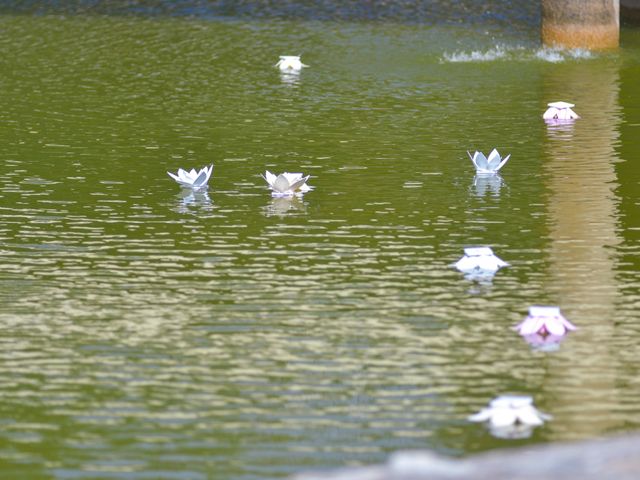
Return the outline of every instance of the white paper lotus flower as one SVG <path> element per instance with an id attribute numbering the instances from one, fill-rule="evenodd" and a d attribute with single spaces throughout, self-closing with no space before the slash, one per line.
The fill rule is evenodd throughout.
<path id="1" fill-rule="evenodd" d="M 483 422 L 488 421 L 491 427 L 501 428 L 515 425 L 536 426 L 542 425 L 545 421 L 551 419 L 552 417 L 537 410 L 533 404 L 533 400 L 531 396 L 517 395 L 505 395 L 495 398 L 490 402 L 488 407 L 475 414 L 468 417 L 468 420 L 474 422 Z"/>
<path id="2" fill-rule="evenodd" d="M 510 157 L 510 153 L 503 160 L 497 150 L 493 148 L 488 158 L 481 152 L 475 151 L 473 157 L 468 150 L 467 152 L 475 167 L 478 174 L 495 174 L 504 166 Z"/>
<path id="3" fill-rule="evenodd" d="M 465 255 L 455 263 L 455 267 L 460 271 L 467 274 L 476 273 L 486 273 L 493 274 L 501 268 L 510 265 L 496 256 L 490 247 L 470 247 L 464 249 Z"/>
<path id="4" fill-rule="evenodd" d="M 308 67 L 308 65 L 302 64 L 300 56 L 280 56 L 279 60 L 275 66 L 279 68 L 283 72 L 292 73 L 296 73 L 301 71 L 303 67 Z"/>
<path id="5" fill-rule="evenodd" d="M 267 170 L 262 176 L 267 182 L 272 192 L 272 197 L 284 197 L 296 195 L 300 196 L 314 188 L 307 185 L 306 182 L 310 177 L 310 175 L 305 176 L 301 173 L 291 173 L 285 172 L 276 176 Z"/>
<path id="6" fill-rule="evenodd" d="M 569 331 L 576 330 L 576 327 L 561 314 L 559 307 L 551 306 L 533 306 L 529 308 L 529 314 L 520 324 L 515 327 L 519 334 L 527 337 L 531 335 L 538 334 L 543 336 L 550 335 L 558 337 L 563 336 Z"/>
<path id="7" fill-rule="evenodd" d="M 213 165 L 203 167 L 203 168 L 198 171 L 194 169 L 187 171 L 179 167 L 177 174 L 167 172 L 172 178 L 182 186 L 194 188 L 201 188 L 207 186 L 210 177 L 213 169 Z"/>
<path id="8" fill-rule="evenodd" d="M 553 102 L 548 104 L 549 108 L 545 111 L 543 115 L 543 119 L 548 120 L 572 120 L 581 118 L 571 109 L 575 105 L 570 103 L 559 101 L 561 102 Z"/>

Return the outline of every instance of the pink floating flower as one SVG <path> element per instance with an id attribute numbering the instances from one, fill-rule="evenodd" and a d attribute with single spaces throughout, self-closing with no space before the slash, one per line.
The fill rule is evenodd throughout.
<path id="1" fill-rule="evenodd" d="M 570 103 L 559 101 L 561 102 L 553 102 L 548 104 L 549 108 L 545 111 L 543 115 L 543 119 L 548 120 L 572 120 L 580 118 L 572 109 L 575 105 Z"/>
<path id="2" fill-rule="evenodd" d="M 559 307 L 547 306 L 532 306 L 529 310 L 529 314 L 520 324 L 515 327 L 519 334 L 526 337 L 534 334 L 538 334 L 544 336 L 550 335 L 556 337 L 562 337 L 570 330 L 574 330 L 577 328 L 561 314 Z"/>

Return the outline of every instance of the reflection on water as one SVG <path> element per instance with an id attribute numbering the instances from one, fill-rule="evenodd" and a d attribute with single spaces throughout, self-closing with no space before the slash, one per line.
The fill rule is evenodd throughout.
<path id="1" fill-rule="evenodd" d="M 289 197 L 280 197 L 272 198 L 270 202 L 264 209 L 265 216 L 284 216 L 294 214 L 304 214 L 306 211 L 306 204 L 302 199 L 297 196 L 291 196 Z"/>
<path id="2" fill-rule="evenodd" d="M 180 213 L 192 213 L 199 210 L 206 211 L 211 211 L 211 207 L 212 201 L 207 190 L 208 189 L 201 189 L 182 188 L 177 197 L 179 199 L 176 210 Z"/>
<path id="3" fill-rule="evenodd" d="M 294 72 L 280 72 L 280 78 L 283 84 L 285 84 L 291 86 L 297 86 L 300 82 L 301 73 L 297 72 L 293 73 Z"/>
<path id="4" fill-rule="evenodd" d="M 634 182 L 617 174 L 621 92 L 616 54 L 555 63 L 535 61 L 536 41 L 505 26 L 500 38 L 526 52 L 515 68 L 510 58 L 478 63 L 440 61 L 445 51 L 497 48 L 494 38 L 472 28 L 267 21 L 204 21 L 173 18 L 6 16 L 1 46 L 20 55 L 3 55 L 2 121 L 0 193 L 0 343 L 0 453 L 6 478 L 282 478 L 298 470 L 383 461 L 391 450 L 429 448 L 456 455 L 508 445 L 595 436 L 640 427 L 636 368 L 640 331 L 635 327 L 640 289 L 637 273 L 614 247 L 636 218 L 619 214 L 616 187 Z M 529 439 L 503 441 L 464 419 L 489 399 L 508 390 L 531 395 L 554 420 L 535 430 Z M 580 328 L 554 352 L 532 348 L 512 330 L 530 304 L 558 304 Z M 511 266 L 490 279 L 467 280 L 451 266 L 466 245 L 491 245 Z M 257 173 L 276 165 L 283 170 L 313 172 L 315 190 L 304 198 L 272 199 Z M 500 176 L 473 178 L 464 145 L 496 145 L 514 154 Z M 217 166 L 209 191 L 181 190 L 167 175 L 178 157 Z M 271 59 L 292 45 L 299 46 L 312 65 L 296 88 L 286 88 Z M 541 120 L 542 106 L 555 99 L 574 99 L 583 118 L 557 137 Z M 640 153 L 631 141 L 628 161 Z"/>
<path id="5" fill-rule="evenodd" d="M 589 428 L 585 427 L 583 417 L 578 406 L 581 393 L 565 387 L 566 382 L 579 380 L 592 397 L 594 413 L 589 422 L 605 431 L 615 428 L 616 421 L 605 411 L 622 407 L 615 398 L 605 398 L 605 392 L 615 389 L 617 362 L 611 350 L 601 342 L 603 338 L 612 338 L 615 333 L 620 290 L 616 278 L 616 260 L 611 254 L 611 248 L 619 244 L 617 213 L 617 200 L 614 192 L 617 182 L 614 166 L 618 160 L 615 150 L 618 143 L 620 118 L 618 102 L 619 82 L 617 68 L 610 66 L 603 67 L 585 77 L 586 71 L 584 65 L 576 65 L 545 77 L 545 86 L 552 98 L 574 98 L 582 113 L 581 118 L 560 135 L 555 130 L 547 142 L 550 195 L 549 209 L 550 235 L 550 289 L 581 328 L 565 347 L 573 358 L 582 360 L 573 364 L 571 378 L 557 370 L 545 388 L 552 388 L 556 392 L 559 410 L 571 427 L 571 432 L 561 437 L 581 438 Z M 552 428 L 553 436 L 557 436 L 556 428 Z"/>
<path id="6" fill-rule="evenodd" d="M 494 196 L 499 196 L 501 188 L 505 185 L 503 178 L 497 174 L 475 174 L 473 182 L 473 186 L 475 190 L 475 194 L 480 197 L 484 197 L 488 193 Z"/>
<path id="7" fill-rule="evenodd" d="M 490 271 L 479 270 L 471 272 L 463 274 L 466 280 L 477 282 L 483 285 L 490 285 L 493 279 L 497 272 L 498 271 Z"/>
<path id="8" fill-rule="evenodd" d="M 545 121 L 549 137 L 559 140 L 571 140 L 573 136 L 574 127 L 576 120 L 567 120 L 549 119 Z"/>
<path id="9" fill-rule="evenodd" d="M 542 335 L 538 333 L 523 336 L 524 340 L 531 345 L 534 350 L 545 352 L 553 352 L 557 351 L 560 347 L 561 342 L 566 339 L 566 336 L 560 336 L 548 334 L 546 335 Z"/>

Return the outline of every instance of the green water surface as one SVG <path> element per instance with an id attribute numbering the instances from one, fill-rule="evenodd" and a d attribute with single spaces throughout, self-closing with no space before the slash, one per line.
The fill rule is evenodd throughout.
<path id="1" fill-rule="evenodd" d="M 277 479 L 305 469 L 383 462 L 393 450 L 426 448 L 457 456 L 499 447 L 595 437 L 639 428 L 640 285 L 638 184 L 640 180 L 640 35 L 624 30 L 619 52 L 596 53 L 541 50 L 535 30 L 527 34 L 453 26 L 155 18 L 4 15 L 0 19 L 0 461 L 2 478 L 111 479 Z M 539 408 L 555 417 L 527 439 L 502 439 L 465 419 L 497 395 L 509 392 L 531 394 Z M 552 352 L 532 348 L 512 329 L 535 304 L 557 305 L 578 328 Z M 451 266 L 469 245 L 488 245 L 510 265 L 488 281 L 468 280 Z M 259 174 L 266 170 L 310 173 L 313 190 L 300 199 L 273 199 Z M 512 156 L 498 178 L 477 178 L 465 151 L 494 149 Z M 211 164 L 215 167 L 208 191 L 182 190 L 165 172 Z M 571 101 L 582 118 L 573 125 L 547 126 L 540 118 L 548 101 Z M 299 75 L 283 76 L 274 66 L 280 54 L 301 54 L 309 67 Z"/>

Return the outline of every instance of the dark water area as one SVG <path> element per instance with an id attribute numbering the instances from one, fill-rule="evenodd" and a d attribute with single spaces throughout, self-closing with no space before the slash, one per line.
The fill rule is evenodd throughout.
<path id="1" fill-rule="evenodd" d="M 72 0 L 68 1 L 42 0 L 5 0 L 0 3 L 0 13 L 45 14 L 84 14 L 195 17 L 203 19 L 221 17 L 294 19 L 332 21 L 387 21 L 427 25 L 448 24 L 471 25 L 497 25 L 511 29 L 530 28 L 540 23 L 540 7 L 538 1 L 478 0 L 417 0 L 354 0 L 350 1 L 310 0 L 174 0 L 157 1 L 143 0 L 114 0 L 106 2 L 91 0 Z"/>

